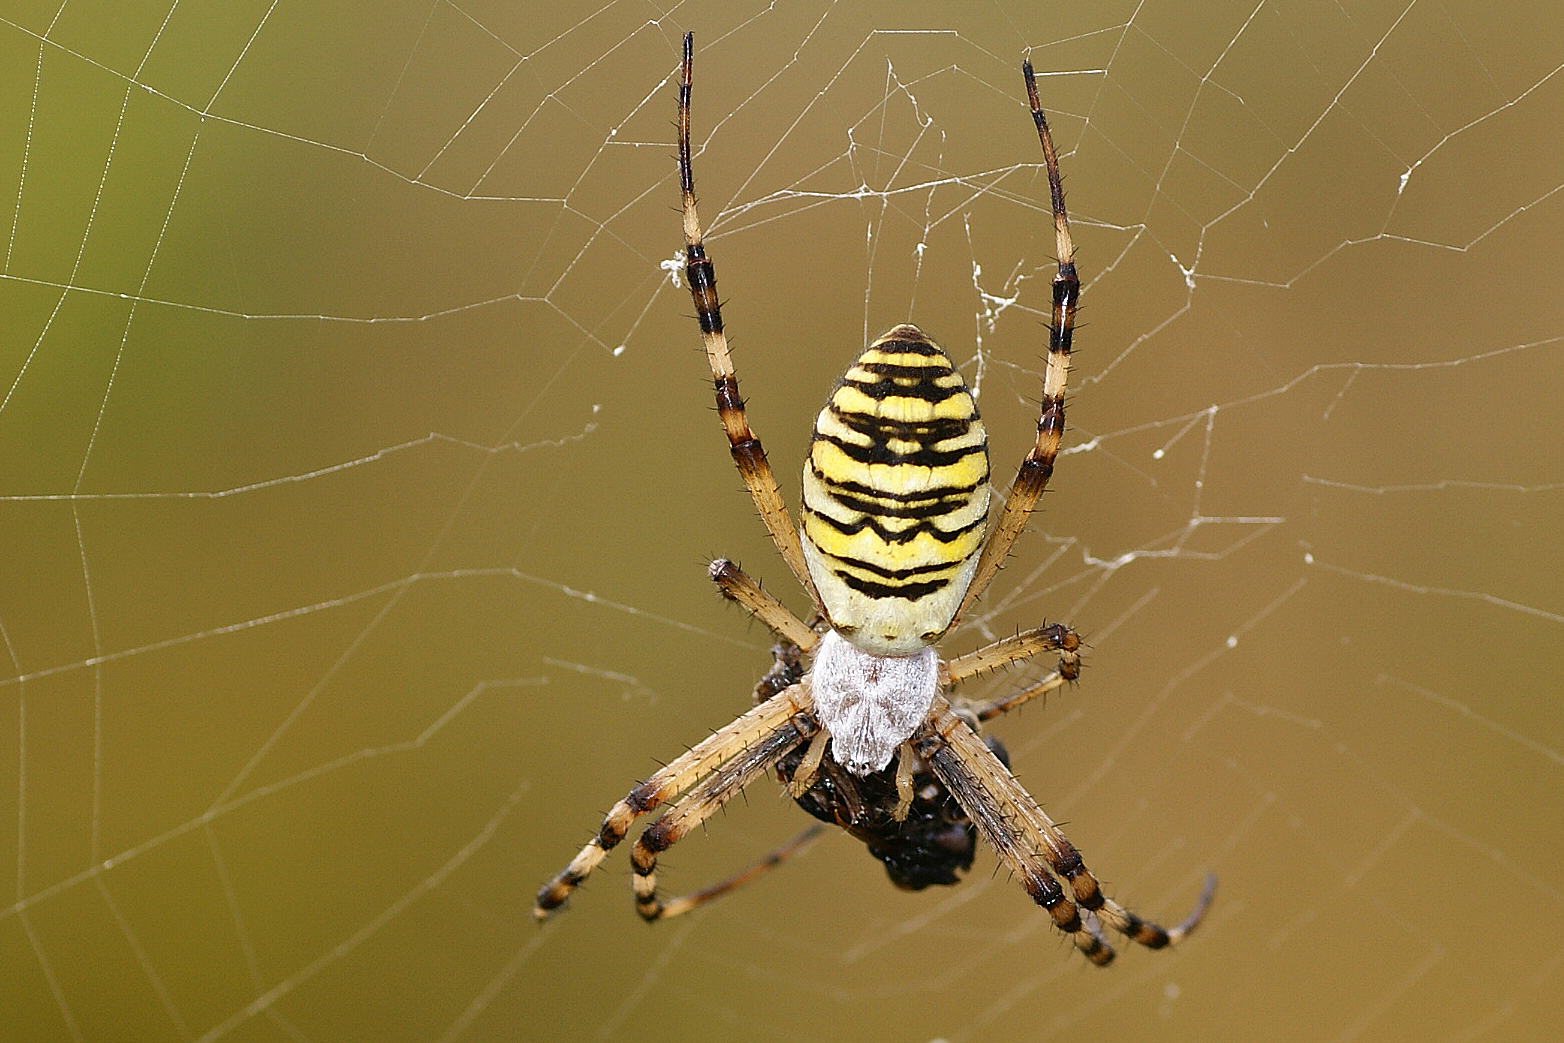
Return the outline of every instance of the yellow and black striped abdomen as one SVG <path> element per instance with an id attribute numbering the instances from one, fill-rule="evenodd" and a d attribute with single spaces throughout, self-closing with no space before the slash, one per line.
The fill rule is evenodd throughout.
<path id="1" fill-rule="evenodd" d="M 862 650 L 882 655 L 908 655 L 930 645 L 948 628 L 971 579 L 986 530 L 989 470 L 985 430 L 970 392 L 944 352 L 913 325 L 896 327 L 870 345 L 850 368 L 818 417 L 803 477 L 802 530 L 805 559 L 832 625 Z"/>

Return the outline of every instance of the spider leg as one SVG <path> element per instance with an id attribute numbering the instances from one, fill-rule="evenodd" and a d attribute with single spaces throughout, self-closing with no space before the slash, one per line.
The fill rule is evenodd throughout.
<path id="1" fill-rule="evenodd" d="M 1201 893 L 1194 908 L 1184 921 L 1170 929 L 1144 919 L 1103 894 L 1099 882 L 1087 867 L 1076 848 L 1035 801 L 1028 799 L 1023 805 L 1034 833 L 1042 842 L 1042 852 L 1054 874 L 1069 884 L 1076 903 L 1131 940 L 1150 949 L 1161 949 L 1178 943 L 1198 926 L 1211 902 L 1216 884 L 1215 875 L 1208 873 Z M 975 745 L 986 749 L 979 740 Z"/>
<path id="2" fill-rule="evenodd" d="M 686 895 L 662 902 L 658 918 L 663 919 L 681 915 L 707 902 L 722 896 L 750 882 L 774 868 L 782 862 L 804 851 L 828 827 L 822 822 L 815 822 L 786 843 L 722 881 Z"/>
<path id="3" fill-rule="evenodd" d="M 709 775 L 639 836 L 632 850 L 633 887 L 637 912 L 648 922 L 687 911 L 706 899 L 678 899 L 671 910 L 656 894 L 656 865 L 658 855 L 680 840 L 728 802 L 748 784 L 809 737 L 809 728 L 818 728 L 809 714 L 792 715 L 755 741 L 748 743 L 713 769 Z M 716 884 L 715 893 L 721 893 L 770 867 L 764 864 L 740 874 L 731 884 Z"/>
<path id="4" fill-rule="evenodd" d="M 1037 904 L 1049 913 L 1056 928 L 1067 935 L 1093 964 L 1105 965 L 1113 959 L 1114 951 L 1085 924 L 1076 905 L 1069 899 L 1038 856 L 1027 826 L 1030 817 L 1023 808 L 1031 799 L 970 728 L 958 718 L 944 699 L 937 697 L 928 721 L 912 739 L 922 756 Z"/>
<path id="5" fill-rule="evenodd" d="M 807 653 L 819 637 L 812 629 L 730 560 L 718 558 L 709 563 L 708 572 L 724 597 L 740 606 L 763 623 L 779 637 Z"/>
<path id="6" fill-rule="evenodd" d="M 915 753 L 910 741 L 904 741 L 899 748 L 895 778 L 898 800 L 892 814 L 893 821 L 906 822 L 915 798 L 914 784 L 915 762 Z"/>
<path id="7" fill-rule="evenodd" d="M 1057 271 L 1053 281 L 1052 321 L 1036 442 L 1021 464 L 1010 493 L 981 554 L 974 577 L 957 612 L 957 620 L 993 580 L 1048 484 L 1065 428 L 1065 395 L 1076 310 L 1080 291 L 1057 157 L 1044 113 L 1041 108 L 1030 61 L 1022 65 L 1032 114 L 1042 147 L 1049 184 L 1056 237 Z"/>
<path id="8" fill-rule="evenodd" d="M 701 329 L 703 343 L 713 375 L 718 414 L 730 443 L 730 452 L 775 545 L 788 566 L 818 607 L 821 603 L 806 566 L 797 528 L 793 525 L 761 442 L 750 428 L 723 327 L 713 265 L 705 255 L 702 230 L 698 218 L 691 161 L 690 134 L 690 107 L 693 59 L 693 32 L 684 36 L 678 111 L 678 152 L 686 248 L 685 273 Z"/>
<path id="9" fill-rule="evenodd" d="M 1030 659 L 1044 652 L 1058 652 L 1060 656 L 1059 674 L 1066 680 L 1074 680 L 1078 676 L 1080 639 L 1071 628 L 1062 624 L 1052 624 L 1038 627 L 997 641 L 947 662 L 946 669 L 950 683 L 954 684 L 976 675 Z"/>
<path id="10" fill-rule="evenodd" d="M 1114 950 L 1085 922 L 1080 912 L 1084 909 L 1137 943 L 1156 950 L 1176 943 L 1196 928 L 1209 905 L 1216 881 L 1210 876 L 1192 914 L 1171 931 L 1143 919 L 1106 897 L 1074 847 L 968 725 L 961 721 L 946 701 L 938 698 L 928 720 L 914 739 L 925 759 L 1038 904 L 1049 912 L 1054 922 L 1094 964 L 1105 965 L 1114 958 Z M 1061 888 L 1058 879 L 1070 885 L 1068 897 Z"/>
<path id="11" fill-rule="evenodd" d="M 1060 688 L 1071 680 L 1056 670 L 1024 689 L 988 700 L 974 702 L 958 698 L 954 704 L 957 714 L 967 720 L 987 721 L 1015 709 L 1037 697 Z"/>
<path id="12" fill-rule="evenodd" d="M 830 738 L 829 733 L 822 729 L 815 733 L 811 739 L 807 750 L 787 785 L 789 795 L 796 799 L 807 793 L 813 784 L 822 764 Z"/>
<path id="13" fill-rule="evenodd" d="M 1083 863 L 1073 846 L 1054 828 L 1054 832 L 1067 851 L 1058 861 L 1051 853 L 1049 859 L 1051 867 L 1070 882 L 1078 904 L 1104 922 L 1137 943 L 1154 950 L 1176 945 L 1199 925 L 1215 893 L 1216 875 L 1208 873 L 1195 906 L 1182 923 L 1172 928 L 1166 928 L 1142 918 L 1102 894 L 1099 883 Z"/>
<path id="14" fill-rule="evenodd" d="M 1080 666 L 1079 639 L 1073 630 L 1061 623 L 1038 627 L 999 641 L 945 663 L 950 685 L 984 672 L 1027 660 L 1046 651 L 1058 651 L 1059 669 L 1021 690 L 983 701 L 955 700 L 957 714 L 969 721 L 982 722 L 1010 711 L 1077 678 Z"/>
<path id="15" fill-rule="evenodd" d="M 635 819 L 678 797 L 710 774 L 717 778 L 728 778 L 729 763 L 753 759 L 756 750 L 768 751 L 770 758 L 760 765 L 762 769 L 804 740 L 818 728 L 810 714 L 808 699 L 798 686 L 793 686 L 748 711 L 633 788 L 627 796 L 612 807 L 596 834 L 569 864 L 538 891 L 533 915 L 542 920 L 558 909 L 612 848 L 625 838 Z"/>

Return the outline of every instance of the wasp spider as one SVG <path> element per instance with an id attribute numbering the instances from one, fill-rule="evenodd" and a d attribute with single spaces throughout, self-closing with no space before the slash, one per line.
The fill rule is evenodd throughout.
<path id="1" fill-rule="evenodd" d="M 670 901 L 658 897 L 655 879 L 656 857 L 771 768 L 806 812 L 863 840 L 897 885 L 911 889 L 954 882 L 971 865 L 977 835 L 984 837 L 1056 926 L 1096 965 L 1114 958 L 1100 923 L 1151 949 L 1177 943 L 1200 923 L 1215 886 L 1210 877 L 1191 915 L 1172 930 L 1147 922 L 1106 896 L 1072 844 L 1010 773 L 1003 748 L 978 736 L 978 724 L 1077 677 L 1080 641 L 1072 629 L 1043 625 L 946 662 L 933 647 L 994 578 L 1048 483 L 1064 429 L 1066 380 L 1079 287 L 1057 160 L 1029 61 L 1021 66 L 1048 176 L 1058 252 L 1051 331 L 1037 435 L 992 529 L 988 525 L 989 465 L 985 432 L 973 397 L 946 354 L 916 326 L 900 324 L 870 345 L 845 374 L 817 419 L 803 475 L 802 526 L 794 528 L 761 444 L 749 426 L 723 329 L 712 262 L 705 255 L 694 193 L 689 141 L 693 41 L 685 35 L 678 112 L 679 159 L 688 278 L 732 455 L 779 552 L 813 601 L 815 625 L 804 622 L 727 560 L 713 561 L 709 571 L 723 594 L 765 623 L 779 638 L 772 667 L 755 690 L 755 707 L 637 786 L 609 812 L 595 837 L 536 897 L 539 919 L 556 910 L 643 814 L 674 802 L 636 841 L 632 854 L 635 907 L 647 921 L 678 915 L 750 879 L 803 845 L 821 826 L 719 885 Z M 1044 653 L 1058 654 L 1057 670 L 1019 693 L 979 704 L 951 695 L 954 686 L 974 675 Z"/>

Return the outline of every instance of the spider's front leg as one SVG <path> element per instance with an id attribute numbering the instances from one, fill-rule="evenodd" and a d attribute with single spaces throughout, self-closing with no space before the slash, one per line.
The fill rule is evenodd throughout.
<path id="1" fill-rule="evenodd" d="M 1081 918 L 1078 907 L 1071 901 L 1038 856 L 1036 846 L 1026 827 L 1030 818 L 1024 807 L 1032 801 L 1017 781 L 943 698 L 938 698 L 926 724 L 913 738 L 920 754 L 1034 900 L 1049 913 L 1056 928 L 1067 935 L 1090 961 L 1102 967 L 1114 959 L 1114 952 Z"/>
<path id="2" fill-rule="evenodd" d="M 640 907 L 643 889 L 649 897 L 655 890 L 654 882 L 644 886 L 641 880 L 652 876 L 656 851 L 667 847 L 732 795 L 759 770 L 763 770 L 813 734 L 815 727 L 806 696 L 797 685 L 768 699 L 701 742 L 637 786 L 610 810 L 597 833 L 567 866 L 537 892 L 534 914 L 540 921 L 553 913 L 626 835 L 636 819 L 674 799 L 707 779 L 694 795 L 702 813 L 694 819 L 689 812 L 663 828 L 667 815 L 647 832 L 663 827 L 652 839 L 653 846 L 663 837 L 662 846 L 649 848 L 647 858 L 638 859 L 637 902 Z M 758 752 L 763 758 L 758 769 L 743 768 Z"/>
<path id="3" fill-rule="evenodd" d="M 1192 914 L 1171 930 L 1145 920 L 1105 896 L 1073 845 L 969 726 L 940 697 L 914 741 L 934 771 L 1037 903 L 1048 911 L 1058 929 L 1067 934 L 1088 959 L 1099 966 L 1112 962 L 1114 951 L 1080 916 L 1084 908 L 1118 931 L 1147 948 L 1158 949 L 1178 943 L 1198 926 L 1214 894 L 1215 878 L 1210 875 Z M 1069 884 L 1069 894 L 1060 886 L 1059 879 Z"/>
<path id="4" fill-rule="evenodd" d="M 638 914 L 649 921 L 679 914 L 765 870 L 786 856 L 786 851 L 772 856 L 714 889 L 665 903 L 657 896 L 656 871 L 657 856 L 672 846 L 806 739 L 819 727 L 807 711 L 800 711 L 756 741 L 746 743 L 712 771 L 710 775 L 643 832 L 632 849 L 633 887 Z M 808 838 L 802 833 L 796 842 L 802 844 Z M 788 692 L 772 700 L 788 700 Z"/>

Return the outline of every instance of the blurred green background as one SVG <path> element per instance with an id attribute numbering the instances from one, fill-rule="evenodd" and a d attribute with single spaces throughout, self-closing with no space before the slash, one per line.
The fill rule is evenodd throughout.
<path id="1" fill-rule="evenodd" d="M 1538 3 L 1172 4 L 613 3 L 585 12 L 538 4 L 72 3 L 0 11 L 0 896 L 0 1025 L 25 1040 L 945 1039 L 1548 1040 L 1564 995 L 1564 660 L 1561 244 L 1564 14 Z M 702 567 L 731 555 L 803 609 L 726 457 L 688 297 L 661 266 L 680 246 L 672 128 L 678 39 L 697 31 L 696 172 L 742 381 L 790 501 L 813 413 L 864 340 L 911 318 L 944 343 L 979 389 L 1000 475 L 1009 477 L 1034 424 L 1054 242 L 1018 64 L 1031 56 L 1062 155 L 1085 286 L 1067 446 L 1044 510 L 953 652 L 1045 619 L 1071 621 L 1092 645 L 1081 683 L 994 725 L 1020 774 L 1117 897 L 1149 917 L 1177 919 L 1211 868 L 1222 885 L 1205 927 L 1176 953 L 1125 952 L 1110 971 L 1088 968 L 984 851 L 963 886 L 905 895 L 844 835 L 696 916 L 647 928 L 632 913 L 622 852 L 544 929 L 531 922 L 530 899 L 631 784 L 746 708 L 769 636 L 714 597 Z M 791 836 L 805 819 L 767 782 L 664 859 L 670 891 L 705 885 Z M 1019 671 L 984 682 L 983 693 L 1025 684 Z"/>

